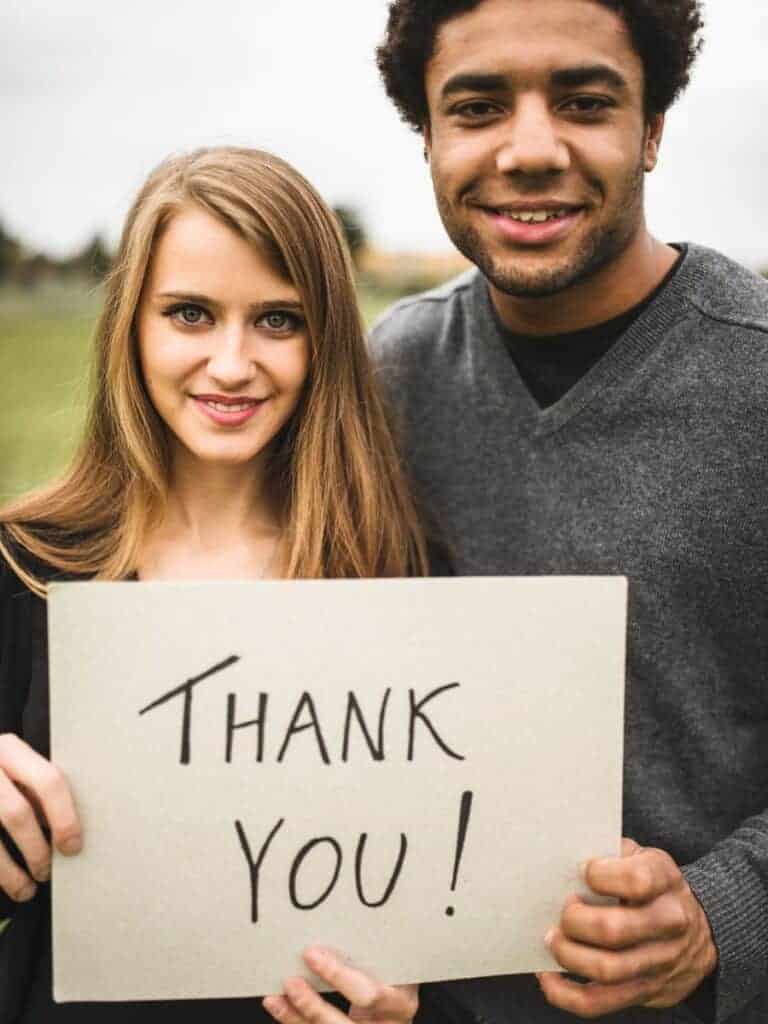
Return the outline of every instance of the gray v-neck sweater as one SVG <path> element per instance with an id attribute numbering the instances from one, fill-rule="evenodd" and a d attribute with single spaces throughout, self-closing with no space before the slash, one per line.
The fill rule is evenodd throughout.
<path id="1" fill-rule="evenodd" d="M 486 282 L 476 270 L 433 292 L 400 302 L 374 327 L 372 343 L 382 379 L 399 411 L 407 456 L 419 493 L 453 544 L 459 574 L 623 574 L 631 581 L 625 749 L 625 835 L 668 851 L 682 866 L 709 919 L 720 957 L 710 1000 L 719 1020 L 768 1021 L 768 507 L 768 283 L 715 252 L 689 245 L 677 274 L 599 362 L 553 406 L 541 410 L 518 375 L 492 313 Z M 450 994 L 476 1016 L 521 1021 L 573 1020 L 547 1008 L 527 978 L 457 983 Z M 675 1010 L 624 1013 L 615 1020 L 691 1021 L 693 1012 L 685 1005 Z"/>

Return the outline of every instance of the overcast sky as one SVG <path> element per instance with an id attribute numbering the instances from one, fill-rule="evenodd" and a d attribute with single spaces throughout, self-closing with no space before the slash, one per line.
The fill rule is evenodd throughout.
<path id="1" fill-rule="evenodd" d="M 131 0 L 0 0 L 0 218 L 30 245 L 65 255 L 99 229 L 114 239 L 131 197 L 149 170 L 168 153 L 206 144 L 238 143 L 271 149 L 295 163 L 331 202 L 355 203 L 362 209 L 373 240 L 390 248 L 446 249 L 449 244 L 436 215 L 419 139 L 399 121 L 379 85 L 372 52 L 384 29 L 387 0 Z M 708 0 L 708 43 L 687 96 L 670 114 L 660 169 L 648 180 L 650 227 L 667 241 L 692 239 L 718 248 L 752 266 L 768 265 L 768 5 L 765 0 Z"/>

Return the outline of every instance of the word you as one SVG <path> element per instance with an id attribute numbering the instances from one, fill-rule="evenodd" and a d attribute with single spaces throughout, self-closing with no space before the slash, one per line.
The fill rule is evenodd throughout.
<path id="1" fill-rule="evenodd" d="M 330 897 L 337 885 L 341 874 L 344 855 L 341 843 L 331 834 L 312 838 L 304 843 L 292 859 L 287 884 L 289 901 L 295 909 L 305 911 L 314 910 Z M 375 909 L 386 905 L 395 890 L 405 863 L 408 850 L 408 837 L 400 832 L 397 854 L 391 873 L 382 893 L 376 896 L 366 892 L 364 881 L 364 858 L 369 835 L 363 832 L 357 841 L 354 857 L 354 882 L 357 899 L 365 907 Z M 248 867 L 251 893 L 251 920 L 255 925 L 259 919 L 259 881 L 262 865 L 275 839 L 285 823 L 282 817 L 272 828 L 257 851 L 252 846 L 241 820 L 234 821 L 237 837 Z M 318 893 L 310 894 L 302 893 L 301 879 L 302 869 L 311 856 L 322 849 L 331 852 L 329 876 Z M 450 891 L 455 891 L 470 818 L 473 796 L 472 792 L 465 791 L 461 798 Z M 447 916 L 454 916 L 454 906 L 448 906 L 445 912 Z"/>

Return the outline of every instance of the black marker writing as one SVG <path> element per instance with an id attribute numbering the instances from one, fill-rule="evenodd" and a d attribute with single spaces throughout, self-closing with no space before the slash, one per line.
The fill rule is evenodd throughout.
<path id="1" fill-rule="evenodd" d="M 384 745 L 384 729 L 386 712 L 391 690 L 387 687 L 379 710 L 377 743 L 374 744 L 361 709 L 354 692 L 348 692 L 342 747 L 342 761 L 346 762 L 348 758 L 351 724 L 353 712 L 357 720 L 373 759 L 377 761 L 383 761 L 385 756 Z"/>
<path id="2" fill-rule="evenodd" d="M 253 923 L 258 923 L 258 896 L 259 872 L 265 856 L 275 836 L 284 823 L 284 819 L 280 819 L 273 828 L 262 846 L 256 861 L 253 860 L 250 845 L 240 821 L 234 822 L 240 844 L 248 864 L 251 890 L 251 919 Z"/>
<path id="3" fill-rule="evenodd" d="M 440 687 L 430 692 L 417 703 L 414 689 L 409 689 L 410 707 L 408 751 L 408 760 L 412 761 L 414 757 L 415 726 L 417 719 L 422 721 L 429 730 L 439 747 L 449 756 L 458 760 L 465 760 L 464 756 L 456 753 L 444 742 L 431 721 L 422 710 L 423 706 L 441 694 L 460 686 L 457 681 Z"/>
<path id="4" fill-rule="evenodd" d="M 257 726 L 257 738 L 256 761 L 261 763 L 263 759 L 268 693 L 259 693 L 258 710 L 257 718 L 241 722 L 235 722 L 236 703 L 237 699 L 236 694 L 230 693 L 227 700 L 226 751 L 226 763 L 232 763 L 232 750 L 235 730 Z"/>
<path id="5" fill-rule="evenodd" d="M 321 758 L 325 764 L 330 764 L 330 760 L 318 719 L 313 698 L 308 692 L 304 692 L 298 703 L 277 758 L 278 763 L 282 762 L 293 735 L 308 729 L 313 729 Z M 298 723 L 305 706 L 309 716 L 308 721 L 300 725 Z"/>
<path id="6" fill-rule="evenodd" d="M 341 847 L 337 840 L 329 836 L 312 839 L 304 845 L 294 859 L 289 876 L 289 895 L 291 902 L 296 909 L 307 910 L 314 909 L 326 900 L 333 890 L 338 880 L 343 858 Z M 306 857 L 317 847 L 323 844 L 328 844 L 335 853 L 335 867 L 326 889 L 313 901 L 304 903 L 299 899 L 297 885 L 298 875 Z"/>
<path id="7" fill-rule="evenodd" d="M 362 834 L 358 842 L 355 861 L 355 878 L 357 894 L 361 903 L 368 907 L 374 908 L 382 906 L 388 901 L 399 879 L 407 851 L 408 843 L 406 835 L 401 832 L 399 853 L 393 872 L 381 898 L 377 900 L 368 900 L 364 894 L 362 880 L 362 865 L 365 847 L 368 835 Z"/>
<path id="8" fill-rule="evenodd" d="M 139 711 L 140 716 L 179 696 L 184 696 L 182 721 L 180 764 L 189 764 L 191 759 L 191 727 L 193 688 L 198 684 L 211 676 L 224 670 L 239 661 L 239 656 L 233 655 L 166 693 Z"/>
<path id="9" fill-rule="evenodd" d="M 451 886 L 451 892 L 455 891 L 471 813 L 473 795 L 472 791 L 466 791 L 462 794 L 460 806 L 459 820 L 454 858 Z M 449 916 L 453 916 L 454 912 L 453 906 L 448 906 L 445 913 Z"/>

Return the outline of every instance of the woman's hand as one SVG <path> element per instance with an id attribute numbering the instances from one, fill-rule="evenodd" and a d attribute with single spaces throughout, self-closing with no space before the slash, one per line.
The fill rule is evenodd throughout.
<path id="1" fill-rule="evenodd" d="M 283 994 L 264 998 L 263 1006 L 280 1024 L 349 1024 L 350 1019 L 354 1021 L 374 1021 L 389 1024 L 410 1024 L 418 1008 L 418 985 L 388 986 L 382 984 L 363 972 L 347 964 L 336 954 L 318 947 L 312 947 L 304 952 L 304 959 L 312 972 L 321 978 L 350 1002 L 350 1011 L 348 1016 L 324 999 L 302 978 L 295 977 L 286 980 Z"/>
<path id="2" fill-rule="evenodd" d="M 37 882 L 45 882 L 50 878 L 51 862 L 51 847 L 43 831 L 46 826 L 50 831 L 53 843 L 62 854 L 69 855 L 79 852 L 82 846 L 82 830 L 69 785 L 61 771 L 14 734 L 0 734 L 0 821 L 21 853 L 27 870 L 18 866 L 0 841 L 0 888 L 15 901 L 24 902 L 35 896 Z"/>

